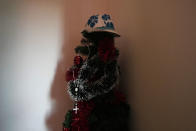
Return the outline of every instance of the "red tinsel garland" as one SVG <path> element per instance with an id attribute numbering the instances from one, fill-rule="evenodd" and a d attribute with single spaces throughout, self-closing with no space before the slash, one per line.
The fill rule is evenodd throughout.
<path id="1" fill-rule="evenodd" d="M 91 112 L 95 105 L 94 104 L 92 101 L 80 101 L 79 103 L 78 101 L 78 106 L 79 110 L 76 114 L 75 111 L 72 111 L 72 119 L 71 128 L 64 128 L 64 131 L 89 131 L 89 129 L 88 118 Z"/>
<path id="2" fill-rule="evenodd" d="M 116 55 L 115 49 L 116 51 L 114 44 L 114 39 L 113 39 L 106 37 L 104 39 L 99 42 L 98 49 L 98 53 L 102 61 L 107 62 L 108 60 L 112 60 L 115 59 Z"/>

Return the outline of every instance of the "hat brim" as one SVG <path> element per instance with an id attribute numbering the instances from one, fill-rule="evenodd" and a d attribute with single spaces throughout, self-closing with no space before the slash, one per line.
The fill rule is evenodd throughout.
<path id="1" fill-rule="evenodd" d="M 115 31 L 111 30 L 107 29 L 109 30 L 105 29 L 105 30 L 96 29 L 92 31 L 84 30 L 81 32 L 85 38 L 85 34 L 89 34 L 98 32 L 102 33 L 101 32 L 107 33 L 114 37 L 120 37 L 120 35 Z"/>

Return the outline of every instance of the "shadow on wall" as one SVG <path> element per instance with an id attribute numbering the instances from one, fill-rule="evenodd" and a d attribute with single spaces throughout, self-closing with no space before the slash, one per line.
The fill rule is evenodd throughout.
<path id="1" fill-rule="evenodd" d="M 135 114 L 133 108 L 132 109 L 133 104 L 132 104 L 134 96 L 133 97 L 134 88 L 133 71 L 133 51 L 132 53 L 133 48 L 131 47 L 130 46 L 131 41 L 130 41 L 127 39 L 122 37 L 122 39 L 120 38 L 117 39 L 121 39 L 120 41 L 116 43 L 119 47 L 120 53 L 119 61 L 120 71 L 121 72 L 120 76 L 120 80 L 119 87 L 122 92 L 123 92 L 127 100 L 130 105 L 130 113 L 129 130 L 131 131 L 135 131 Z"/>

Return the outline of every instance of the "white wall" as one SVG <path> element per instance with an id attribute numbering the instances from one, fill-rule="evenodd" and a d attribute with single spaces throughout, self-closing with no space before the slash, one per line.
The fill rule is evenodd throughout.
<path id="1" fill-rule="evenodd" d="M 0 47 L 0 131 L 47 131 L 46 125 L 45 123 L 47 114 L 51 110 L 50 89 L 53 80 L 62 42 L 63 22 L 63 10 L 61 1 L 36 1 L 38 2 L 22 1 L 13 2 L 1 2 L 1 23 L 0 36 L 1 34 Z"/>

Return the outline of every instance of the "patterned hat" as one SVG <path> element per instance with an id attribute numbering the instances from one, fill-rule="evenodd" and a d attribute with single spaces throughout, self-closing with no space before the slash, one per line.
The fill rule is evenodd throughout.
<path id="1" fill-rule="evenodd" d="M 97 14 L 99 15 L 94 15 L 89 18 L 85 26 L 85 28 L 82 32 L 83 34 L 85 33 L 100 32 L 105 32 L 109 33 L 115 37 L 120 37 L 120 36 L 115 30 L 115 28 L 110 16 L 111 15 L 105 14 L 101 15 Z"/>

